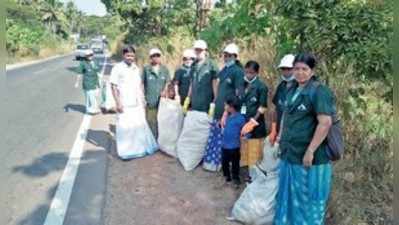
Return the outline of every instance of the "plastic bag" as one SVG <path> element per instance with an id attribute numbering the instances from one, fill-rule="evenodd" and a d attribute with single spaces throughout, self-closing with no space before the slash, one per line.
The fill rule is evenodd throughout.
<path id="1" fill-rule="evenodd" d="M 177 155 L 181 163 L 186 171 L 193 170 L 201 161 L 204 155 L 208 137 L 209 136 L 210 126 L 211 121 L 206 112 L 193 111 L 189 111 L 185 117 L 184 122 L 183 129 L 178 140 L 177 145 Z"/>
<path id="2" fill-rule="evenodd" d="M 235 219 L 246 224 L 265 225 L 270 225 L 272 224 L 275 211 L 275 200 L 278 189 L 278 165 L 279 161 L 277 157 L 278 145 L 272 146 L 266 137 L 263 152 L 263 158 L 254 168 L 256 175 L 252 183 L 247 186 L 239 198 L 233 206 L 232 215 Z"/>
<path id="3" fill-rule="evenodd" d="M 158 122 L 158 143 L 161 151 L 162 151 L 173 157 L 177 157 L 177 151 L 176 153 L 177 143 L 178 139 L 182 129 L 184 116 L 182 107 L 179 99 L 174 100 L 166 98 L 161 98 L 160 100 L 157 118 Z"/>

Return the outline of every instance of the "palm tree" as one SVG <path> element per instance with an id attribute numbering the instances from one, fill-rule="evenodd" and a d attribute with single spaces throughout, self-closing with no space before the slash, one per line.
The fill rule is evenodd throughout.
<path id="1" fill-rule="evenodd" d="M 57 0 L 38 0 L 39 4 L 38 5 L 38 10 L 40 13 L 42 22 L 44 23 L 48 30 L 54 34 L 64 34 L 65 36 L 67 29 L 67 19 L 63 11 L 63 3 L 62 3 Z"/>

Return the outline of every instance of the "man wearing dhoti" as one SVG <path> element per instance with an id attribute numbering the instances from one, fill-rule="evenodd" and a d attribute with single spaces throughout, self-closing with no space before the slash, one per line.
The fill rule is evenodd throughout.
<path id="1" fill-rule="evenodd" d="M 114 98 L 116 103 L 117 118 L 116 123 L 116 136 L 117 152 L 120 158 L 125 160 L 153 154 L 158 148 L 156 141 L 147 123 L 145 115 L 145 100 L 140 72 L 140 70 L 135 62 L 135 49 L 131 46 L 123 48 L 123 56 L 124 60 L 114 66 L 111 72 L 110 81 Z"/>

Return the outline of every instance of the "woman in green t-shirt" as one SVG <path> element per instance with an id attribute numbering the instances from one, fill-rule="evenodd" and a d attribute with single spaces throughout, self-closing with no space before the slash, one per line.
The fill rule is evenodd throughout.
<path id="1" fill-rule="evenodd" d="M 294 64 L 294 74 L 296 82 L 287 95 L 285 106 L 282 118 L 280 133 L 277 139 L 279 143 L 281 154 L 280 156 L 281 160 L 279 176 L 279 189 L 277 194 L 276 211 L 273 225 L 301 224 L 323 225 L 328 200 L 331 188 L 332 176 L 332 167 L 326 153 L 326 137 L 332 124 L 332 115 L 336 112 L 334 96 L 329 88 L 319 82 L 314 74 L 314 70 L 316 62 L 315 58 L 309 54 L 300 54 L 295 57 Z"/>

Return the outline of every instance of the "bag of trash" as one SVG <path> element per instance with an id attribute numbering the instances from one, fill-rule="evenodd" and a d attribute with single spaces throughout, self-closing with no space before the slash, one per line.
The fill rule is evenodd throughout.
<path id="1" fill-rule="evenodd" d="M 160 100 L 157 118 L 158 122 L 158 143 L 161 151 L 162 151 L 173 157 L 177 157 L 177 153 L 176 151 L 178 138 L 182 129 L 184 116 L 182 107 L 180 104 L 180 100 L 178 99 L 161 98 Z"/>
<path id="2" fill-rule="evenodd" d="M 189 111 L 186 116 L 184 120 L 183 128 L 178 140 L 177 145 L 177 155 L 179 160 L 183 166 L 186 171 L 193 170 L 201 161 L 204 155 L 207 142 L 209 134 L 210 128 L 211 119 L 205 112 L 193 111 Z"/>

